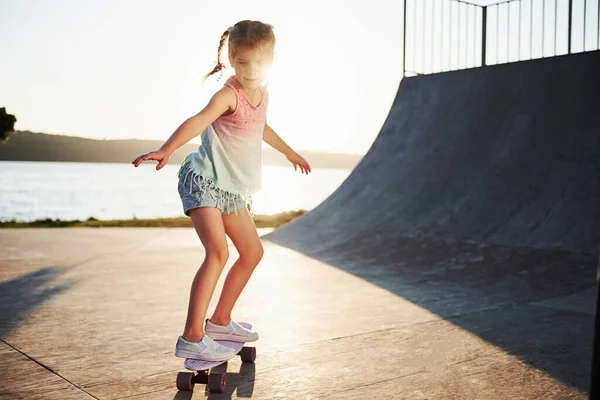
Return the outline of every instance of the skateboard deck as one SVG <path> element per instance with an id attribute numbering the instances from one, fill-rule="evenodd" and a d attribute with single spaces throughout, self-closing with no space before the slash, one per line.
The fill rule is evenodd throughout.
<path id="1" fill-rule="evenodd" d="M 227 362 L 229 360 L 217 361 L 207 361 L 187 358 L 184 362 L 184 367 L 189 370 L 197 372 L 179 372 L 176 381 L 177 388 L 180 390 L 193 390 L 195 383 L 201 383 L 206 384 L 210 392 L 223 392 L 226 387 L 227 381 L 227 377 L 226 373 L 214 373 L 209 370 Z M 231 348 L 236 351 L 236 355 L 240 355 L 242 362 L 254 362 L 256 357 L 256 347 L 245 347 L 243 342 L 238 342 L 219 340 L 215 340 L 220 344 Z M 240 325 L 247 329 L 252 329 L 252 324 L 244 322 L 239 322 Z"/>

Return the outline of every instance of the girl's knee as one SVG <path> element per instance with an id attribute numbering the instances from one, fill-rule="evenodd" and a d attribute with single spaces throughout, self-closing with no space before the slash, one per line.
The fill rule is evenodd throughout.
<path id="1" fill-rule="evenodd" d="M 228 260 L 229 256 L 229 250 L 227 245 L 220 245 L 206 250 L 206 258 L 224 267 Z"/>
<path id="2" fill-rule="evenodd" d="M 242 258 L 246 264 L 252 265 L 254 268 L 260 262 L 264 254 L 264 250 L 263 245 L 259 243 L 258 245 L 247 251 L 243 254 L 240 254 L 240 258 Z"/>
<path id="3" fill-rule="evenodd" d="M 256 264 L 257 264 L 262 260 L 264 253 L 264 249 L 261 243 L 257 248 L 256 253 Z"/>

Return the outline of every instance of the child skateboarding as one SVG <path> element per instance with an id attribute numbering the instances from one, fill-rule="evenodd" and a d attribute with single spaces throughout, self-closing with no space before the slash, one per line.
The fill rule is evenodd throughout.
<path id="1" fill-rule="evenodd" d="M 261 190 L 262 160 L 262 140 L 284 154 L 295 169 L 307 174 L 312 171 L 309 163 L 285 143 L 266 122 L 266 115 L 269 98 L 266 83 L 267 72 L 273 61 L 275 40 L 272 26 L 258 21 L 243 20 L 237 23 L 222 34 L 218 48 L 217 64 L 206 78 L 226 68 L 222 61 L 222 49 L 227 44 L 228 61 L 234 72 L 200 112 L 184 121 L 159 149 L 139 156 L 132 163 L 136 167 L 148 160 L 158 160 L 157 171 L 165 166 L 173 152 L 193 138 L 201 134 L 202 143 L 195 152 L 188 154 L 180 167 L 178 188 L 185 215 L 189 216 L 205 250 L 205 257 L 192 282 L 185 328 L 176 345 L 175 356 L 210 361 L 226 360 L 235 356 L 237 351 L 215 341 L 251 342 L 258 340 L 259 334 L 235 322 L 231 317 L 233 307 L 263 255 L 263 248 L 248 207 L 253 194 Z M 211 317 L 205 320 L 208 307 L 218 280 L 228 260 L 229 254 L 226 236 L 230 238 L 239 254 L 227 276 L 217 305 Z"/>

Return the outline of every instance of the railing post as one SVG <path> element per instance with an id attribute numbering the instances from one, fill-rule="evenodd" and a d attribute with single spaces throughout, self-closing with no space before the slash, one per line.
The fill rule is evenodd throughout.
<path id="1" fill-rule="evenodd" d="M 406 33 L 407 31 L 406 26 L 407 18 L 406 14 L 407 8 L 407 0 L 404 0 L 404 9 L 403 14 L 404 12 L 403 33 L 403 77 L 407 76 L 406 75 L 406 53 L 407 55 L 406 46 L 406 42 L 407 44 L 406 37 Z"/>
<path id="2" fill-rule="evenodd" d="M 485 7 L 482 7 L 483 14 L 482 15 L 482 57 L 481 64 L 482 66 L 486 66 L 486 58 L 487 36 L 487 6 L 483 6 Z"/>
<path id="3" fill-rule="evenodd" d="M 430 59 L 431 65 L 431 72 L 434 73 L 435 71 L 435 67 L 434 58 L 435 54 L 434 43 L 435 23 L 434 25 L 435 19 L 435 4 L 436 4 L 435 0 L 432 3 L 432 10 L 431 41 L 431 48 L 432 46 L 431 53 L 431 61 Z"/>
<path id="4" fill-rule="evenodd" d="M 558 55 L 557 54 L 557 20 L 558 2 L 559 1 L 555 0 L 554 17 L 555 15 L 554 32 L 554 56 Z"/>
<path id="5" fill-rule="evenodd" d="M 586 44 L 586 25 L 587 17 L 586 19 L 587 9 L 587 0 L 584 0 L 584 4 L 583 21 L 583 52 L 585 52 Z"/>
<path id="6" fill-rule="evenodd" d="M 506 2 L 507 8 L 507 56 L 506 62 L 509 63 L 510 61 L 510 15 L 511 17 L 510 8 L 510 2 Z"/>
<path id="7" fill-rule="evenodd" d="M 569 7 L 568 26 L 568 53 L 566 54 L 571 54 L 572 31 L 572 18 L 573 4 L 573 0 L 569 0 Z"/>
<path id="8" fill-rule="evenodd" d="M 544 43 L 545 33 L 545 22 L 546 18 L 545 5 L 546 4 L 545 0 L 543 0 L 542 3 L 542 44 L 541 53 L 542 51 L 541 57 L 544 58 L 545 54 L 544 55 L 545 49 Z"/>

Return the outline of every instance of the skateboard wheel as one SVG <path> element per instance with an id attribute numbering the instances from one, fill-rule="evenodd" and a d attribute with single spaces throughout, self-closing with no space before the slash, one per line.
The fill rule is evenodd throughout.
<path id="1" fill-rule="evenodd" d="M 189 391 L 193 390 L 194 386 L 193 377 L 194 379 L 194 373 L 188 372 L 179 372 L 176 379 L 176 385 L 179 390 Z"/>
<path id="2" fill-rule="evenodd" d="M 208 385 L 207 385 L 209 392 L 218 393 L 222 393 L 225 389 L 227 385 L 227 377 L 226 373 L 211 373 L 208 378 Z"/>
<path id="3" fill-rule="evenodd" d="M 243 347 L 239 354 L 240 354 L 242 362 L 254 363 L 254 362 L 256 358 L 256 347 Z"/>

